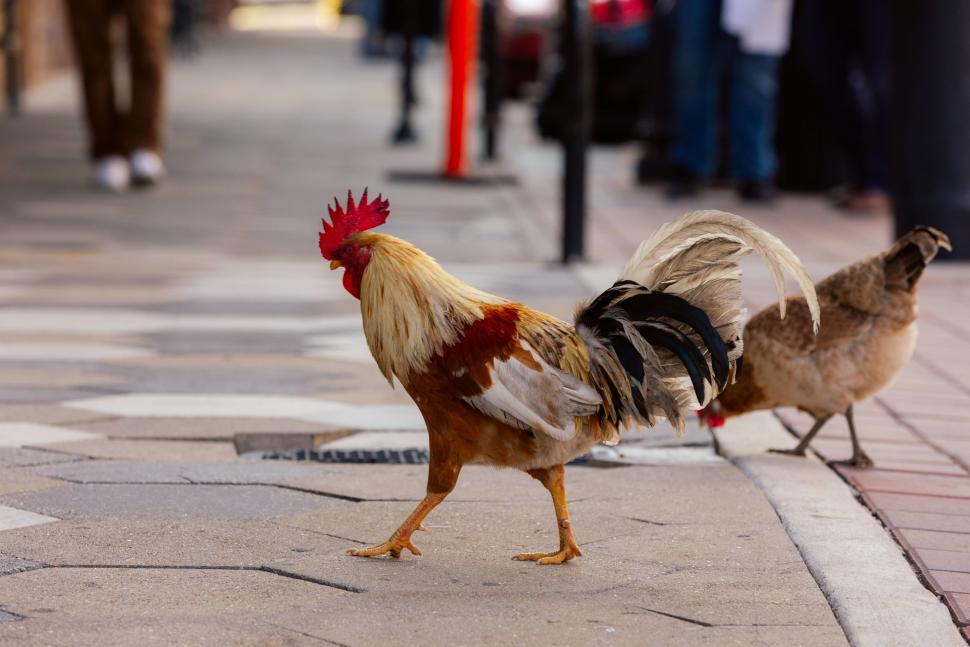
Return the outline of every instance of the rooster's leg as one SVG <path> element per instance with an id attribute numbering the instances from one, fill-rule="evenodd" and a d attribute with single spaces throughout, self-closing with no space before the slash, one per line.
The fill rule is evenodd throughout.
<path id="1" fill-rule="evenodd" d="M 779 453 L 804 457 L 806 453 L 806 449 L 825 423 L 832 417 L 830 415 L 816 419 L 815 423 L 809 431 L 801 440 L 795 448 L 791 449 L 769 449 L 768 451 L 774 453 Z"/>
<path id="2" fill-rule="evenodd" d="M 346 551 L 351 556 L 370 557 L 388 554 L 398 559 L 405 548 L 415 555 L 421 555 L 421 551 L 411 543 L 412 532 L 427 530 L 422 524 L 423 519 L 454 489 L 462 465 L 453 460 L 448 452 L 436 451 L 436 444 L 433 438 L 427 492 L 425 497 L 386 542 L 369 548 L 353 548 Z M 442 454 L 447 458 L 441 459 Z"/>
<path id="3" fill-rule="evenodd" d="M 540 481 L 550 492 L 554 505 L 559 529 L 560 545 L 559 551 L 550 553 L 523 553 L 515 555 L 513 559 L 523 561 L 535 561 L 539 564 L 560 564 L 583 554 L 575 540 L 569 518 L 564 485 L 564 465 L 558 465 L 554 467 L 532 470 L 528 472 L 532 477 Z"/>

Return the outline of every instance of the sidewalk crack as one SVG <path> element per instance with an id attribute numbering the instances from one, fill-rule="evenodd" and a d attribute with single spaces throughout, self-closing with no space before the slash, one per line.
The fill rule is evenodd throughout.
<path id="1" fill-rule="evenodd" d="M 196 565 L 137 564 L 47 564 L 44 568 L 55 569 L 116 569 L 149 570 L 201 570 L 262 572 L 273 575 L 333 588 L 352 593 L 365 593 L 366 589 L 344 583 L 301 574 L 270 566 Z"/>

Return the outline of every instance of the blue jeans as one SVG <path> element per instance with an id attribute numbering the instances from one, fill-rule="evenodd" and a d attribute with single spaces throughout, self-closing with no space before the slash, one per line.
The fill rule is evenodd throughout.
<path id="1" fill-rule="evenodd" d="M 710 176 L 716 169 L 718 144 L 720 139 L 720 102 L 725 78 L 729 80 L 726 95 L 728 103 L 727 120 L 729 135 L 729 169 L 732 176 L 739 179 L 770 180 L 775 175 L 777 163 L 773 148 L 778 56 L 746 53 L 740 50 L 737 39 L 720 28 L 721 0 L 679 0 L 675 10 L 674 96 L 675 118 L 674 144 L 671 154 L 674 162 L 702 177 Z"/>

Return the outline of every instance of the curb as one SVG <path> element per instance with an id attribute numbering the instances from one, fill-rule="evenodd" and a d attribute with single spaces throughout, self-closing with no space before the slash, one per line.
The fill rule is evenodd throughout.
<path id="1" fill-rule="evenodd" d="M 824 464 L 813 458 L 806 459 L 763 453 L 768 447 L 791 447 L 793 439 L 771 412 L 760 412 L 730 421 L 715 433 L 720 453 L 740 468 L 765 494 L 829 603 L 851 644 L 855 646 L 924 645 L 966 647 L 966 643 L 955 626 L 945 605 L 921 584 L 901 549 L 868 510 L 859 503 L 850 488 Z"/>

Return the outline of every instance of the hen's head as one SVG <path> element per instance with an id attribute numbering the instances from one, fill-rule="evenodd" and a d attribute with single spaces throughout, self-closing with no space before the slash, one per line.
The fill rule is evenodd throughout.
<path id="1" fill-rule="evenodd" d="M 352 193 L 348 191 L 346 209 L 342 208 L 337 198 L 333 207 L 328 206 L 331 223 L 322 218 L 323 230 L 319 236 L 319 246 L 322 256 L 329 261 L 332 270 L 344 267 L 343 285 L 351 295 L 359 299 L 362 275 L 370 258 L 370 248 L 356 239 L 356 234 L 372 229 L 384 223 L 389 215 L 389 201 L 379 196 L 369 203 L 366 187 L 359 201 L 356 205 Z"/>
<path id="2" fill-rule="evenodd" d="M 725 422 L 725 413 L 722 406 L 718 400 L 714 400 L 705 407 L 697 412 L 700 423 L 710 429 L 718 428 L 723 426 Z"/>

